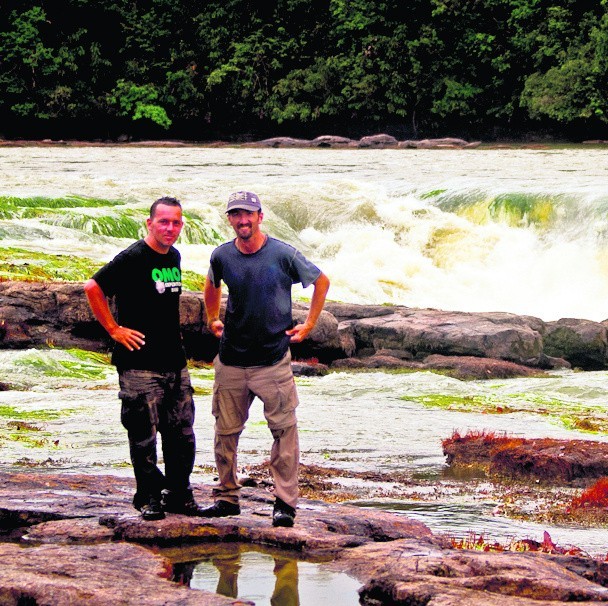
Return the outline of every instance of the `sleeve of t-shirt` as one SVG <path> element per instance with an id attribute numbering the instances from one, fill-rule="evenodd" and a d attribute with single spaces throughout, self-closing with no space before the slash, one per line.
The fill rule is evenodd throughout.
<path id="1" fill-rule="evenodd" d="M 125 256 L 120 252 L 113 260 L 109 262 L 97 271 L 92 277 L 97 283 L 106 297 L 110 297 L 114 295 L 119 286 L 122 282 L 121 276 L 122 277 L 125 264 Z"/>
<path id="2" fill-rule="evenodd" d="M 321 273 L 320 269 L 306 258 L 300 252 L 296 250 L 291 262 L 291 269 L 293 282 L 296 283 L 301 282 L 304 288 L 315 282 Z"/>
<path id="3" fill-rule="evenodd" d="M 222 274 L 221 269 L 221 265 L 218 260 L 217 256 L 213 252 L 210 259 L 210 264 L 207 276 L 207 279 L 211 281 L 215 288 L 219 288 L 221 284 Z"/>

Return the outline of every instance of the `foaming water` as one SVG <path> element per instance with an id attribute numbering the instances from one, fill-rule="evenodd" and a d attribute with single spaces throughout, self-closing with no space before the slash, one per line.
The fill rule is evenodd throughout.
<path id="1" fill-rule="evenodd" d="M 598 149 L 512 150 L 333 150 L 217 149 L 192 146 L 184 148 L 0 148 L 0 196 L 87 196 L 123 202 L 119 205 L 92 209 L 61 209 L 62 222 L 51 217 L 9 218 L 0 221 L 0 244 L 53 252 L 76 254 L 104 262 L 125 246 L 129 239 L 91 233 L 87 227 L 68 229 L 68 214 L 130 216 L 142 224 L 151 201 L 162 195 L 176 195 L 209 231 L 205 234 L 184 234 L 180 246 L 184 268 L 206 274 L 210 252 L 216 244 L 232 236 L 223 214 L 228 193 L 240 188 L 258 191 L 264 205 L 266 230 L 298 246 L 329 275 L 332 281 L 331 299 L 360 303 L 386 303 L 467 311 L 506 311 L 537 316 L 546 320 L 572 316 L 602 321 L 606 316 L 604 301 L 608 299 L 607 196 L 608 152 Z"/>

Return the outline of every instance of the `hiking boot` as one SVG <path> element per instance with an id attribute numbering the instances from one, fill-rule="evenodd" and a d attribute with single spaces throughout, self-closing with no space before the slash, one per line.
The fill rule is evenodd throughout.
<path id="1" fill-rule="evenodd" d="M 239 504 L 223 500 L 217 500 L 213 505 L 202 509 L 200 515 L 204 517 L 224 517 L 228 516 L 239 515 L 241 512 Z"/>
<path id="2" fill-rule="evenodd" d="M 151 497 L 147 503 L 145 503 L 139 508 L 142 516 L 143 520 L 148 521 L 160 520 L 165 518 L 165 513 L 164 513 L 160 502 L 157 498 Z"/>
<path id="3" fill-rule="evenodd" d="M 162 491 L 162 498 L 161 502 L 164 512 L 180 514 L 188 516 L 203 516 L 203 508 L 198 505 L 194 498 L 192 490 L 188 490 L 180 493 L 166 489 Z"/>
<path id="4" fill-rule="evenodd" d="M 274 503 L 272 525 L 275 527 L 292 527 L 294 524 L 296 513 L 295 509 L 287 504 L 281 499 L 277 497 Z"/>

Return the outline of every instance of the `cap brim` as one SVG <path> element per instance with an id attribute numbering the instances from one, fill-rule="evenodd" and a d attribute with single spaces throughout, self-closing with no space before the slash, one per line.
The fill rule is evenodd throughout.
<path id="1" fill-rule="evenodd" d="M 254 212 L 255 211 L 260 211 L 261 209 L 260 207 L 253 205 L 239 204 L 231 206 L 231 207 L 224 212 L 228 213 L 234 210 L 245 210 Z"/>

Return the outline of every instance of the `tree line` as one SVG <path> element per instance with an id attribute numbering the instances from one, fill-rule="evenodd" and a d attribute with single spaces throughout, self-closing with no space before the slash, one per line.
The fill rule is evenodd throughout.
<path id="1" fill-rule="evenodd" d="M 123 133 L 136 137 L 175 137 L 195 140 L 242 139 L 281 134 L 308 137 L 326 134 L 353 136 L 383 131 L 405 139 L 446 135 L 490 138 L 521 137 L 533 132 L 570 139 L 599 138 L 608 134 L 608 0 L 244 0 L 0 0 L 0 135 L 11 137 L 111 138 Z"/>

